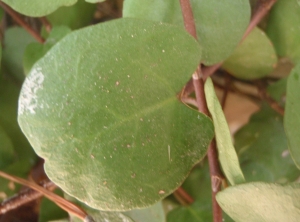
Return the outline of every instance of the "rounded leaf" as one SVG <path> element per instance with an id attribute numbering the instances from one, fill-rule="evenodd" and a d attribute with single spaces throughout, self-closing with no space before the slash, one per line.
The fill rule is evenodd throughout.
<path id="1" fill-rule="evenodd" d="M 234 221 L 239 222 L 268 221 L 272 222 L 293 221 L 298 221 L 300 216 L 300 206 L 299 202 L 300 194 L 300 183 L 295 183 L 284 186 L 268 183 L 257 182 L 255 183 L 249 183 L 230 187 L 218 193 L 216 197 L 219 204 L 222 208 Z"/>
<path id="2" fill-rule="evenodd" d="M 295 63 L 300 62 L 300 46 L 299 42 L 300 36 L 300 18 L 299 13 L 300 15 L 300 6 L 299 1 L 293 0 L 281 0 L 276 2 L 276 3 L 272 9 L 268 19 L 267 27 L 266 31 L 273 43 L 279 56 L 284 57 L 289 57 Z"/>
<path id="3" fill-rule="evenodd" d="M 271 42 L 265 34 L 265 33 L 258 28 L 255 28 L 247 37 L 236 49 L 230 57 L 223 63 L 222 67 L 231 74 L 236 77 L 243 79 L 254 79 L 261 78 L 271 73 L 275 67 L 277 62 L 276 52 Z"/>
<path id="4" fill-rule="evenodd" d="M 208 0 L 191 0 L 197 33 L 199 42 L 203 48 L 202 55 L 202 62 L 206 65 L 211 65 L 220 62 L 228 57 L 233 51 L 241 39 L 248 25 L 250 18 L 250 6 L 248 0 L 234 0 L 230 1 Z M 169 0 L 160 1 L 162 0 L 127 0 L 124 2 L 123 15 L 125 17 L 145 18 L 146 19 L 165 22 L 177 25 L 184 28 L 182 14 L 179 1 Z"/>
<path id="5" fill-rule="evenodd" d="M 19 124 L 38 154 L 45 159 L 45 169 L 48 176 L 66 192 L 93 207 L 104 210 L 124 210 L 149 206 L 169 194 L 181 184 L 193 165 L 205 155 L 209 143 L 213 135 L 213 126 L 209 118 L 187 107 L 178 101 L 176 95 L 200 63 L 199 44 L 183 30 L 173 26 L 155 22 L 130 19 L 120 19 L 72 32 L 59 42 L 40 60 L 36 63 L 23 86 L 19 101 Z"/>

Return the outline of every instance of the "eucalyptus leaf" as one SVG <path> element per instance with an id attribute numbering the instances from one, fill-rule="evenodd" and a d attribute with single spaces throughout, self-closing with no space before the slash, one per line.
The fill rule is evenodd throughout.
<path id="1" fill-rule="evenodd" d="M 295 183 L 283 186 L 277 184 L 257 182 L 255 182 L 229 187 L 217 194 L 216 198 L 219 204 L 226 213 L 231 216 L 234 221 L 239 222 L 251 222 L 256 221 L 275 222 L 290 221 L 288 222 L 298 221 L 300 216 L 300 206 L 299 202 L 300 194 L 300 183 Z"/>
<path id="2" fill-rule="evenodd" d="M 215 134 L 216 140 L 219 156 L 219 160 L 222 168 L 227 178 L 232 185 L 242 183 L 245 181 L 244 177 L 239 165 L 239 161 L 234 147 L 232 141 L 231 136 L 228 125 L 225 118 L 223 111 L 217 97 L 215 93 L 213 84 L 211 79 L 209 77 L 205 83 L 205 90 L 206 100 L 208 108 L 213 120 L 215 129 Z"/>
<path id="3" fill-rule="evenodd" d="M 106 0 L 84 0 L 87 2 L 91 3 L 95 3 L 104 2 Z"/>
<path id="4" fill-rule="evenodd" d="M 198 38 L 203 50 L 202 62 L 206 65 L 211 65 L 220 62 L 228 57 L 233 51 L 241 39 L 246 29 L 250 19 L 250 6 L 248 0 L 219 1 L 217 0 L 191 0 L 195 22 Z M 130 17 L 139 18 L 170 23 L 184 28 L 182 14 L 179 1 L 169 0 L 160 1 L 162 0 L 127 0 L 124 1 L 123 14 L 124 17 Z"/>
<path id="5" fill-rule="evenodd" d="M 268 35 L 272 41 L 279 56 L 284 57 L 288 57 L 292 59 L 294 63 L 300 62 L 300 46 L 299 42 L 300 36 L 300 29 L 299 25 L 300 21 L 300 5 L 298 1 L 292 0 L 285 0 L 283 1 L 277 1 L 273 7 L 268 18 L 267 28 L 266 31 Z"/>
<path id="6" fill-rule="evenodd" d="M 283 118 L 268 105 L 264 104 L 260 111 L 251 116 L 249 123 L 240 129 L 235 135 L 235 145 L 239 158 L 240 163 L 246 179 L 248 181 L 261 181 L 268 182 L 285 183 L 295 181 L 299 176 L 299 171 L 293 162 L 288 150 L 287 139 L 284 131 L 283 122 Z"/>
<path id="7" fill-rule="evenodd" d="M 37 0 L 25 0 L 27 1 L 19 0 L 3 0 L 3 1 L 15 10 L 22 14 L 29 16 L 36 17 L 40 17 L 49 14 L 57 9 L 62 6 L 68 6 L 72 5 L 78 1 L 76 0 L 49 0 L 45 1 Z"/>
<path id="8" fill-rule="evenodd" d="M 300 148 L 299 150 L 300 142 L 299 132 L 300 116 L 299 112 L 300 108 L 300 95 L 299 91 L 300 83 L 300 64 L 298 64 L 292 71 L 288 77 L 287 86 L 286 105 L 285 109 L 284 122 L 285 131 L 287 136 L 289 147 L 290 152 L 293 159 L 297 167 L 300 169 Z"/>
<path id="9" fill-rule="evenodd" d="M 45 159 L 45 169 L 48 176 L 66 192 L 92 207 L 103 210 L 117 210 L 121 211 L 150 206 L 174 191 L 183 181 L 192 167 L 205 155 L 209 143 L 213 136 L 213 125 L 208 117 L 189 108 L 179 102 L 176 95 L 197 67 L 201 58 L 199 53 L 200 48 L 197 42 L 183 30 L 174 26 L 156 22 L 132 19 L 119 19 L 72 32 L 55 45 L 44 57 L 35 64 L 23 86 L 19 101 L 19 124 L 37 153 Z"/>
<path id="10" fill-rule="evenodd" d="M 277 61 L 276 53 L 274 48 L 271 42 L 263 31 L 258 28 L 254 28 L 244 41 L 237 47 L 230 57 L 226 59 L 222 66 L 224 69 L 234 76 L 243 79 L 254 79 L 261 78 L 271 73 L 276 65 Z"/>
<path id="11" fill-rule="evenodd" d="M 279 104 L 284 105 L 283 101 L 285 101 L 286 92 L 287 84 L 287 78 L 283 78 L 268 86 L 267 91 L 268 94 L 279 103 Z"/>

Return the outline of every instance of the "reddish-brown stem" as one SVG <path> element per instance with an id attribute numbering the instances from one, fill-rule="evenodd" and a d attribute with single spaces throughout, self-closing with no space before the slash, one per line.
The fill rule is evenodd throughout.
<path id="1" fill-rule="evenodd" d="M 194 18 L 191 6 L 189 0 L 179 0 L 182 12 L 184 23 L 185 28 L 187 32 L 191 34 L 195 39 L 197 39 L 196 28 L 194 20 Z"/>
<path id="2" fill-rule="evenodd" d="M 214 201 L 213 202 L 213 221 L 216 222 L 221 222 L 222 220 L 222 210 L 218 204 L 216 200 L 216 195 L 221 189 L 222 182 L 224 178 L 223 174 L 220 169 L 220 165 L 218 161 L 218 153 L 217 151 L 215 139 L 214 138 L 210 144 L 209 149 L 207 155 L 209 162 L 209 166 L 211 178 L 212 197 Z"/>
<path id="3" fill-rule="evenodd" d="M 3 214 L 7 213 L 9 211 L 17 208 L 23 205 L 39 198 L 43 196 L 43 194 L 30 188 L 27 188 L 21 191 L 17 194 L 7 199 L 0 204 L 0 215 Z M 48 190 L 53 191 L 57 186 L 52 182 L 48 180 L 48 181 L 43 182 L 41 185 L 42 186 Z"/>
<path id="4" fill-rule="evenodd" d="M 44 26 L 46 31 L 49 33 L 51 31 L 52 27 L 51 23 L 50 23 L 46 17 L 40 17 L 40 20 Z"/>
<path id="5" fill-rule="evenodd" d="M 225 89 L 224 89 L 222 98 L 221 102 L 221 106 L 223 110 L 224 110 L 228 94 L 229 90 L 229 88 L 231 77 L 228 75 L 226 75 L 225 78 Z"/>
<path id="6" fill-rule="evenodd" d="M 33 182 L 14 176 L 8 174 L 2 171 L 0 171 L 0 176 L 7 179 L 31 188 L 39 192 L 40 192 L 46 197 L 52 201 L 63 209 L 72 214 L 85 221 L 93 221 L 87 214 L 84 210 L 72 203 L 55 194 L 40 186 Z"/>
<path id="7" fill-rule="evenodd" d="M 187 205 L 192 204 L 194 201 L 194 199 L 181 187 L 179 187 L 175 192 Z"/>
<path id="8" fill-rule="evenodd" d="M 20 15 L 21 14 L 19 14 L 7 5 L 1 1 L 0 0 L 0 5 L 15 21 L 32 35 L 38 42 L 43 43 L 44 43 L 45 40 L 41 37 L 39 33 L 33 29 L 30 25 L 28 25 Z"/>
<path id="9" fill-rule="evenodd" d="M 284 108 L 281 107 L 274 99 L 270 97 L 266 91 L 266 89 L 262 81 L 258 81 L 257 84 L 258 93 L 261 99 L 265 101 L 269 104 L 271 108 L 281 115 L 284 116 Z"/>
<path id="10" fill-rule="evenodd" d="M 243 36 L 241 41 L 243 41 L 256 26 L 268 12 L 274 4 L 275 4 L 276 0 L 259 0 L 257 3 L 256 9 L 255 12 L 252 17 L 250 23 L 247 28 Z"/>
<path id="11" fill-rule="evenodd" d="M 218 204 L 215 197 L 217 192 L 221 189 L 221 182 L 219 186 L 215 182 L 215 178 L 221 178 L 219 172 L 221 172 L 216 149 L 215 144 L 213 147 L 212 142 L 208 150 L 208 154 L 207 154 L 210 167 L 210 172 L 212 184 L 212 190 L 213 214 L 214 222 L 222 222 L 222 210 Z M 203 75 L 200 64 L 197 69 L 192 76 L 193 84 L 196 96 L 196 99 L 199 111 L 209 116 L 209 113 L 206 102 L 204 90 L 204 79 Z M 186 30 L 197 40 L 195 24 L 191 7 L 189 0 L 180 0 L 180 3 L 185 25 Z"/>

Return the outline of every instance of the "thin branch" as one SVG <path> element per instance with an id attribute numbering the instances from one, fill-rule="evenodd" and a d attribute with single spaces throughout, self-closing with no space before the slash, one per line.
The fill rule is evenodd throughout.
<path id="1" fill-rule="evenodd" d="M 213 214 L 214 222 L 222 222 L 222 210 L 218 204 L 215 197 L 217 192 L 221 190 L 221 185 L 216 185 L 214 178 L 220 177 L 221 173 L 216 150 L 216 146 L 211 145 L 215 143 L 211 143 L 208 150 L 208 154 L 207 154 L 210 167 L 210 172 L 212 184 L 212 190 Z M 209 113 L 206 102 L 204 90 L 204 79 L 203 75 L 200 64 L 197 69 L 194 73 L 192 77 L 198 108 L 199 111 L 209 116 Z M 189 0 L 179 0 L 180 2 L 182 12 L 184 20 L 185 27 L 188 32 L 197 40 L 195 24 L 191 7 Z"/>
<path id="2" fill-rule="evenodd" d="M 225 78 L 225 89 L 224 89 L 222 98 L 221 102 L 221 106 L 223 110 L 224 110 L 226 102 L 228 96 L 229 88 L 231 81 L 231 77 L 228 75 L 226 75 Z"/>
<path id="3" fill-rule="evenodd" d="M 250 23 L 247 28 L 243 36 L 241 41 L 243 41 L 249 34 L 259 23 L 262 19 L 269 11 L 274 4 L 275 4 L 276 0 L 259 0 L 257 3 L 256 7 L 255 12 L 252 17 Z"/>
<path id="4" fill-rule="evenodd" d="M 48 33 L 51 32 L 52 26 L 51 24 L 46 17 L 41 17 L 39 18 L 43 25 L 44 25 L 45 29 Z"/>
<path id="5" fill-rule="evenodd" d="M 19 14 L 7 5 L 1 1 L 0 0 L 0 5 L 15 21 L 32 35 L 38 42 L 43 43 L 44 43 L 45 40 L 43 39 L 39 33 L 34 30 L 31 26 L 27 24 Z"/>
<path id="6" fill-rule="evenodd" d="M 184 201 L 185 205 L 189 205 L 193 203 L 194 201 L 194 199 L 181 187 L 180 187 L 175 191 L 175 195 L 178 195 L 180 198 L 180 200 Z"/>
<path id="7" fill-rule="evenodd" d="M 266 91 L 266 89 L 265 85 L 262 81 L 258 81 L 257 84 L 258 93 L 262 100 L 266 101 L 270 106 L 271 108 L 281 115 L 284 116 L 284 108 L 281 107 L 274 99 L 270 97 Z"/>
<path id="8" fill-rule="evenodd" d="M 70 213 L 76 216 L 86 222 L 93 222 L 93 221 L 84 210 L 74 204 L 55 194 L 40 186 L 33 182 L 28 181 L 24 179 L 14 176 L 8 174 L 2 171 L 0 171 L 0 176 L 7 179 L 31 188 L 41 193 L 60 207 Z"/>
<path id="9" fill-rule="evenodd" d="M 7 213 L 9 211 L 17 208 L 21 206 L 39 198 L 43 196 L 43 194 L 37 191 L 30 188 L 27 188 L 21 191 L 17 194 L 3 201 L 0 205 L 0 215 L 3 214 Z M 40 185 L 48 190 L 53 191 L 57 186 L 51 181 L 47 180 Z"/>

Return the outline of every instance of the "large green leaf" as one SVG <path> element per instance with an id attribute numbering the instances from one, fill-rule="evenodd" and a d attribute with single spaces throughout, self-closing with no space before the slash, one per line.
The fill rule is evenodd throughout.
<path id="1" fill-rule="evenodd" d="M 235 135 L 235 145 L 243 171 L 247 181 L 261 181 L 268 182 L 285 183 L 296 180 L 299 176 L 299 171 L 294 164 L 290 154 L 289 156 L 287 141 L 283 126 L 283 117 L 276 112 L 267 105 L 263 105 L 260 111 L 252 116 L 248 124 L 239 130 Z"/>
<path id="2" fill-rule="evenodd" d="M 279 56 L 291 58 L 295 63 L 300 62 L 300 25 L 299 27 L 300 19 L 300 6 L 299 1 L 295 0 L 281 0 L 276 2 L 270 13 L 267 25 L 267 33 L 274 45 Z"/>
<path id="3" fill-rule="evenodd" d="M 40 17 L 49 14 L 54 11 L 58 8 L 62 6 L 69 6 L 77 2 L 77 0 L 49 0 L 45 1 L 37 0 L 25 0 L 27 1 L 19 0 L 3 0 L 3 1 L 15 10 L 22 14 L 29 16 L 36 17 Z"/>
<path id="4" fill-rule="evenodd" d="M 13 76 L 20 82 L 22 82 L 25 78 L 24 72 L 23 71 L 22 60 L 25 49 L 27 45 L 31 43 L 36 42 L 34 38 L 25 30 L 23 28 L 17 27 L 14 27 L 10 28 L 5 31 L 4 40 L 3 56 L 2 61 L 2 66 L 6 73 L 8 73 Z"/>
<path id="5" fill-rule="evenodd" d="M 220 163 L 225 174 L 230 183 L 234 185 L 234 184 L 243 183 L 245 180 L 242 172 L 239 165 L 239 161 L 232 142 L 231 136 L 228 125 L 225 118 L 222 108 L 215 93 L 213 84 L 211 79 L 209 77 L 205 83 L 205 92 L 207 104 L 208 108 L 213 120 L 215 128 L 216 141 L 218 150 Z"/>
<path id="6" fill-rule="evenodd" d="M 275 49 L 270 41 L 263 31 L 256 27 L 239 46 L 235 50 L 231 56 L 227 59 L 225 61 L 222 66 L 223 68 L 236 77 L 244 79 L 254 79 L 261 78 L 271 73 L 275 66 L 276 66 L 277 60 Z"/>
<path id="7" fill-rule="evenodd" d="M 249 183 L 230 187 L 218 193 L 216 198 L 223 210 L 237 222 L 252 222 L 257 221 L 274 222 L 290 221 L 288 222 L 298 221 L 300 216 L 300 206 L 299 202 L 300 194 L 300 184 L 296 183 L 283 186 L 276 184 L 257 182 L 254 183 Z"/>
<path id="8" fill-rule="evenodd" d="M 57 10 L 49 15 L 47 17 L 51 24 L 57 26 L 61 26 L 61 25 L 70 27 L 72 29 L 77 29 L 88 25 L 91 24 L 95 10 L 96 10 L 96 6 L 97 5 L 88 3 L 83 0 L 78 0 L 78 2 L 70 7 L 62 7 Z"/>
<path id="9" fill-rule="evenodd" d="M 215 0 L 191 0 L 198 38 L 203 50 L 202 62 L 206 65 L 210 65 L 221 61 L 227 58 L 233 51 L 241 39 L 250 19 L 250 6 L 248 0 L 221 1 Z M 183 27 L 183 21 L 179 1 L 167 0 L 162 1 L 160 0 L 128 0 L 124 1 L 123 16 L 128 17 L 142 18 L 170 23 Z"/>
<path id="10" fill-rule="evenodd" d="M 62 38 L 66 35 L 71 32 L 71 29 L 65 26 L 56 26 L 54 27 L 53 27 L 45 43 L 41 44 L 36 42 L 29 44 L 27 46 L 24 52 L 23 59 L 23 66 L 25 74 L 26 76 L 36 61 L 44 56 L 49 50 L 54 45 Z"/>
<path id="11" fill-rule="evenodd" d="M 299 130 L 300 120 L 300 112 L 299 114 L 300 106 L 300 95 L 299 91 L 300 83 L 300 64 L 298 64 L 292 71 L 289 77 L 288 76 L 287 86 L 286 105 L 284 119 L 284 124 L 287 137 L 288 141 L 289 147 L 290 152 L 293 159 L 298 168 L 300 169 L 300 148 L 299 150 L 300 144 Z"/>
<path id="12" fill-rule="evenodd" d="M 19 123 L 37 153 L 46 160 L 45 169 L 48 176 L 66 192 L 93 207 L 104 210 L 124 210 L 149 206 L 171 193 L 182 183 L 192 166 L 204 156 L 213 134 L 212 122 L 208 117 L 190 109 L 178 101 L 176 95 L 200 62 L 199 47 L 196 41 L 183 30 L 170 25 L 155 22 L 132 19 L 121 19 L 73 32 L 59 42 L 40 60 L 36 63 L 23 86 L 19 102 Z"/>

